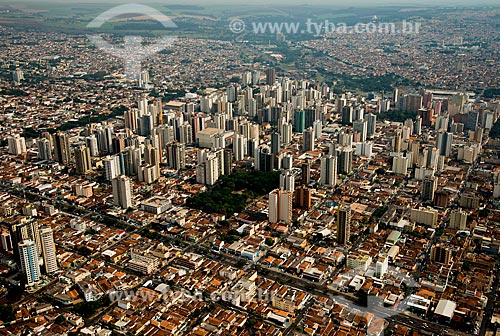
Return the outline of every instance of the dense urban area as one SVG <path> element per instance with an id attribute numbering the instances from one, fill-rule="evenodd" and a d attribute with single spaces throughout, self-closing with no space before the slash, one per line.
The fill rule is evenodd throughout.
<path id="1" fill-rule="evenodd" d="M 275 33 L 268 36 L 199 36 L 204 28 L 216 33 L 228 20 L 206 18 L 207 23 L 145 61 L 138 78 L 126 78 L 122 61 L 95 47 L 83 30 L 65 31 L 64 27 L 76 18 L 44 18 L 45 11 L 0 4 L 0 292 L 0 335 L 268 335 L 272 336 L 309 335 L 495 335 L 500 322 L 499 275 L 500 271 L 500 11 L 491 9 L 444 9 L 441 16 L 398 8 L 423 26 L 419 34 L 327 34 L 308 38 Z M 177 17 L 181 29 L 196 18 L 195 14 Z M 42 22 L 62 24 L 57 29 Z"/>

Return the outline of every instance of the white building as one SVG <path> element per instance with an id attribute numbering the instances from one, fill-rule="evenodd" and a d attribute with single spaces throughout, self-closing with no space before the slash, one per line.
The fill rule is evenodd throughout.
<path id="1" fill-rule="evenodd" d="M 44 266 L 46 273 L 51 274 L 57 271 L 58 269 L 56 254 L 56 250 L 53 236 L 53 232 L 52 228 L 48 227 L 44 227 L 40 229 L 40 234 L 44 264 Z"/>
<path id="2" fill-rule="evenodd" d="M 8 138 L 8 150 L 9 154 L 16 155 L 20 155 L 27 152 L 26 147 L 25 139 L 24 137 L 20 137 L 18 133 L 16 135 L 9 137 Z"/>
<path id="3" fill-rule="evenodd" d="M 451 212 L 450 217 L 450 223 L 449 227 L 455 229 L 462 230 L 466 230 L 467 226 L 467 216 L 468 218 L 467 212 L 466 212 L 461 209 L 456 209 Z"/>
<path id="4" fill-rule="evenodd" d="M 132 195 L 130 179 L 127 176 L 121 175 L 112 180 L 113 197 L 114 205 L 119 206 L 123 209 L 126 209 L 132 206 Z"/>
<path id="5" fill-rule="evenodd" d="M 364 272 L 368 269 L 372 262 L 372 257 L 366 254 L 361 254 L 354 252 L 355 253 L 351 253 L 347 256 L 346 265 L 349 268 L 356 269 L 354 270 L 362 269 Z"/>
<path id="6" fill-rule="evenodd" d="M 404 157 L 400 155 L 393 158 L 392 171 L 396 174 L 400 174 L 405 175 L 407 174 L 408 164 L 409 161 L 407 157 Z"/>
<path id="7" fill-rule="evenodd" d="M 411 209 L 410 215 L 410 219 L 411 221 L 419 224 L 423 224 L 429 226 L 434 227 L 437 225 L 438 211 L 432 208 L 422 208 L 418 209 Z"/>
<path id="8" fill-rule="evenodd" d="M 280 189 L 277 189 L 272 191 L 269 195 L 269 221 L 272 223 L 276 223 L 280 221 L 283 221 L 288 224 L 292 222 L 292 209 L 293 193 L 291 192 Z"/>

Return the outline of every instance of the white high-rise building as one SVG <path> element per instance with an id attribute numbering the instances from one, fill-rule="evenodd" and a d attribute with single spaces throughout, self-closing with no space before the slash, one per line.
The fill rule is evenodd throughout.
<path id="1" fill-rule="evenodd" d="M 406 175 L 407 174 L 408 162 L 408 158 L 401 155 L 394 157 L 393 160 L 392 169 L 393 173 L 398 174 Z"/>
<path id="2" fill-rule="evenodd" d="M 234 140 L 233 147 L 234 156 L 236 161 L 243 160 L 247 154 L 247 138 L 244 136 L 239 134 L 235 134 Z"/>
<path id="3" fill-rule="evenodd" d="M 98 143 L 95 134 L 89 135 L 91 136 L 86 137 L 86 145 L 89 149 L 90 151 L 90 155 L 93 157 L 95 157 L 99 155 Z"/>
<path id="4" fill-rule="evenodd" d="M 364 142 L 356 144 L 356 149 L 355 154 L 356 156 L 371 157 L 373 154 L 373 142 Z"/>
<path id="5" fill-rule="evenodd" d="M 18 133 L 16 135 L 9 137 L 8 138 L 8 150 L 9 154 L 16 155 L 20 155 L 27 152 L 26 147 L 25 139 L 24 137 L 20 137 Z"/>
<path id="6" fill-rule="evenodd" d="M 36 245 L 33 240 L 24 240 L 18 244 L 19 254 L 21 265 L 21 271 L 25 274 L 26 278 L 26 282 L 27 286 L 31 286 L 40 281 L 40 269 L 38 257 L 38 253 Z"/>
<path id="7" fill-rule="evenodd" d="M 383 255 L 379 256 L 376 262 L 375 269 L 375 277 L 382 278 L 387 271 L 388 269 L 388 256 L 386 255 Z"/>
<path id="8" fill-rule="evenodd" d="M 42 252 L 44 263 L 46 273 L 51 274 L 57 271 L 58 269 L 55 244 L 54 243 L 53 232 L 52 228 L 48 227 L 44 227 L 40 229 L 41 244 L 42 246 Z"/>
<path id="9" fill-rule="evenodd" d="M 291 142 L 292 138 L 292 132 L 293 126 L 289 123 L 285 123 L 280 126 L 281 132 L 280 131 L 281 139 L 281 144 L 285 146 L 289 144 Z"/>
<path id="10" fill-rule="evenodd" d="M 450 217 L 450 222 L 449 227 L 453 229 L 464 230 L 468 229 L 467 228 L 467 216 L 468 218 L 467 212 L 466 212 L 461 209 L 456 209 L 451 212 Z"/>
<path id="11" fill-rule="evenodd" d="M 126 209 L 132 206 L 132 195 L 130 179 L 127 176 L 121 175 L 112 180 L 112 184 L 113 194 L 114 205 L 119 206 L 123 209 Z"/>
<path id="12" fill-rule="evenodd" d="M 206 152 L 206 154 L 201 156 L 201 163 L 197 166 L 196 171 L 196 179 L 198 183 L 209 185 L 214 185 L 222 174 L 220 174 L 219 165 L 219 158 L 215 152 Z"/>
<path id="13" fill-rule="evenodd" d="M 118 156 L 111 156 L 107 157 L 102 160 L 105 174 L 105 178 L 107 181 L 111 181 L 115 178 L 119 176 L 121 174 L 119 160 Z"/>
<path id="14" fill-rule="evenodd" d="M 317 139 L 321 138 L 322 134 L 322 124 L 321 120 L 317 120 L 313 122 L 313 127 L 314 135 L 315 139 Z"/>
<path id="15" fill-rule="evenodd" d="M 269 221 L 272 223 L 276 223 L 280 221 L 290 224 L 292 220 L 292 209 L 293 193 L 280 189 L 274 189 L 269 195 Z"/>

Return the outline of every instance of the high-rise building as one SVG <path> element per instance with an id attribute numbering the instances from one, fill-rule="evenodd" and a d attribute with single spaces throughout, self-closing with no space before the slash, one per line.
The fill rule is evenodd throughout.
<path id="1" fill-rule="evenodd" d="M 350 234 L 351 218 L 352 217 L 350 205 L 339 205 L 337 212 L 337 243 L 344 245 L 348 243 L 350 238 Z"/>
<path id="2" fill-rule="evenodd" d="M 431 258 L 430 256 L 431 261 L 443 264 L 449 264 L 451 261 L 452 256 L 452 252 L 451 249 L 441 244 L 438 244 L 431 247 Z"/>
<path id="3" fill-rule="evenodd" d="M 467 228 L 467 220 L 468 216 L 467 212 L 466 212 L 461 209 L 456 209 L 452 211 L 450 215 L 450 220 L 449 227 L 453 229 L 462 230 L 466 230 Z"/>
<path id="4" fill-rule="evenodd" d="M 423 201 L 432 201 L 434 200 L 434 196 L 437 186 L 437 181 L 436 177 L 425 177 L 422 184 L 421 197 Z"/>
<path id="5" fill-rule="evenodd" d="M 50 140 L 45 138 L 39 138 L 41 139 L 37 139 L 38 155 L 38 159 L 40 160 L 47 161 L 51 161 L 52 159 L 52 148 Z"/>
<path id="6" fill-rule="evenodd" d="M 365 142 L 367 138 L 368 132 L 368 124 L 367 120 L 357 120 L 353 122 L 353 129 L 354 131 L 359 133 L 360 135 L 360 140 L 361 142 Z"/>
<path id="7" fill-rule="evenodd" d="M 281 150 L 281 137 L 279 133 L 277 132 L 273 132 L 271 135 L 271 153 L 275 155 L 277 155 Z"/>
<path id="8" fill-rule="evenodd" d="M 176 170 L 184 169 L 185 167 L 185 145 L 181 143 L 173 143 L 168 145 L 167 146 L 167 166 L 173 169 Z"/>
<path id="9" fill-rule="evenodd" d="M 132 206 L 132 193 L 130 180 L 127 176 L 121 175 L 112 180 L 113 197 L 114 205 L 119 206 L 123 209 L 127 209 Z"/>
<path id="10" fill-rule="evenodd" d="M 125 111 L 123 115 L 124 119 L 125 127 L 126 129 L 130 129 L 133 132 L 137 131 L 138 127 L 138 115 L 136 110 L 134 109 L 130 109 L 132 110 Z"/>
<path id="11" fill-rule="evenodd" d="M 342 108 L 342 124 L 345 125 L 351 124 L 353 120 L 353 108 L 351 105 L 347 105 Z"/>
<path id="12" fill-rule="evenodd" d="M 244 136 L 239 134 L 235 134 L 234 140 L 233 143 L 233 147 L 234 157 L 236 161 L 239 161 L 244 159 L 247 153 L 247 138 Z"/>
<path id="13" fill-rule="evenodd" d="M 216 153 L 212 152 L 207 152 L 202 159 L 202 162 L 197 166 L 196 171 L 196 181 L 203 184 L 210 185 L 214 185 L 222 174 L 220 174 L 219 167 L 219 162 L 220 164 L 219 158 Z"/>
<path id="14" fill-rule="evenodd" d="M 271 150 L 269 146 L 265 145 L 262 145 L 258 147 L 257 152 L 254 159 L 254 166 L 256 170 L 264 171 L 265 172 L 269 172 L 273 171 L 275 166 L 274 163 L 274 157 L 271 153 Z"/>
<path id="15" fill-rule="evenodd" d="M 42 252 L 44 263 L 44 267 L 47 274 L 51 274 L 57 271 L 58 269 L 56 254 L 56 250 L 53 236 L 53 232 L 52 228 L 48 227 L 42 227 L 40 230 L 40 236 L 41 240 Z"/>
<path id="16" fill-rule="evenodd" d="M 233 158 L 232 151 L 229 149 L 224 149 L 223 152 L 223 164 L 224 168 L 223 171 L 223 175 L 229 175 L 232 173 L 233 169 Z"/>
<path id="17" fill-rule="evenodd" d="M 340 146 L 348 147 L 352 146 L 353 138 L 353 134 L 349 132 L 345 132 L 344 130 L 341 130 L 338 135 L 338 142 Z M 333 151 L 329 154 L 334 155 Z"/>
<path id="18" fill-rule="evenodd" d="M 86 137 L 85 140 L 86 145 L 89 149 L 90 150 L 90 154 L 92 157 L 96 157 L 99 155 L 99 151 L 97 139 L 95 135 L 96 134 L 91 134 L 91 135 Z"/>
<path id="19" fill-rule="evenodd" d="M 125 146 L 125 140 L 122 134 L 119 135 L 112 138 L 112 152 L 113 154 L 117 154 L 124 150 Z"/>
<path id="20" fill-rule="evenodd" d="M 311 170 L 310 163 L 309 161 L 307 162 L 302 163 L 301 168 L 301 181 L 303 185 L 309 185 L 311 180 Z"/>
<path id="21" fill-rule="evenodd" d="M 104 172 L 105 179 L 108 181 L 111 181 L 118 176 L 122 174 L 120 167 L 119 160 L 118 156 L 109 156 L 111 157 L 107 157 L 102 160 L 103 164 Z"/>
<path id="22" fill-rule="evenodd" d="M 280 221 L 290 224 L 292 220 L 292 211 L 293 193 L 279 189 L 274 189 L 269 195 L 269 221 L 272 223 L 276 223 Z"/>
<path id="23" fill-rule="evenodd" d="M 341 147 L 340 151 L 338 151 L 338 158 L 337 169 L 338 173 L 343 174 L 350 174 L 352 170 L 352 157 L 353 151 L 351 147 Z"/>
<path id="24" fill-rule="evenodd" d="M 371 157 L 373 153 L 373 142 L 362 142 L 364 143 L 360 143 L 356 144 L 356 148 L 355 153 L 356 156 Z"/>
<path id="25" fill-rule="evenodd" d="M 33 240 L 24 240 L 18 244 L 18 249 L 20 260 L 21 270 L 26 277 L 26 282 L 27 286 L 31 286 L 35 284 L 40 281 L 41 276 L 39 263 L 38 256 L 37 246 Z"/>
<path id="26" fill-rule="evenodd" d="M 392 152 L 396 152 L 397 153 L 401 152 L 402 140 L 402 130 L 400 129 L 398 129 L 392 139 Z"/>
<path id="27" fill-rule="evenodd" d="M 112 153 L 113 150 L 112 145 L 113 132 L 114 132 L 112 126 L 105 126 L 96 130 L 96 134 L 99 151 L 106 153 Z"/>
<path id="28" fill-rule="evenodd" d="M 266 85 L 274 85 L 274 84 L 276 81 L 276 70 L 273 68 L 270 68 L 266 69 Z"/>
<path id="29" fill-rule="evenodd" d="M 313 151 L 314 149 L 314 141 L 315 137 L 314 136 L 314 132 L 312 128 L 311 127 L 303 131 L 303 151 L 307 152 L 308 151 Z"/>
<path id="30" fill-rule="evenodd" d="M 291 124 L 287 123 L 285 123 L 280 126 L 281 143 L 286 146 L 287 145 L 291 142 L 292 138 L 292 132 L 293 128 Z"/>
<path id="31" fill-rule="evenodd" d="M 191 144 L 193 143 L 193 139 L 192 126 L 188 123 L 187 122 L 179 126 L 179 142 L 185 144 Z"/>
<path id="32" fill-rule="evenodd" d="M 8 137 L 8 153 L 14 155 L 20 155 L 27 152 L 26 147 L 25 139 L 24 137 L 20 137 L 18 133 L 16 135 Z"/>
<path id="33" fill-rule="evenodd" d="M 439 155 L 445 156 L 446 157 L 450 157 L 451 155 L 453 139 L 453 134 L 454 133 L 441 131 L 437 133 L 436 142 L 436 147 L 437 147 L 439 151 Z"/>
<path id="34" fill-rule="evenodd" d="M 71 162 L 71 156 L 69 138 L 68 134 L 62 132 L 58 132 L 53 136 L 54 150 L 54 157 L 55 161 L 59 162 L 60 164 L 67 165 Z"/>
<path id="35" fill-rule="evenodd" d="M 301 133 L 304 131 L 305 127 L 305 111 L 303 110 L 296 110 L 294 114 L 294 120 L 295 132 L 300 133 Z"/>
<path id="36" fill-rule="evenodd" d="M 39 230 L 38 225 L 38 221 L 34 220 L 27 220 L 10 226 L 10 230 L 11 236 L 13 242 L 13 246 L 18 246 L 16 245 L 24 240 L 30 240 L 34 241 L 37 247 L 37 251 L 41 254 L 41 246 Z"/>
<path id="37" fill-rule="evenodd" d="M 499 198 L 500 196 L 500 173 L 496 173 L 494 176 L 494 180 L 493 184 L 494 186 L 493 193 L 493 197 L 495 198 Z"/>
<path id="38" fill-rule="evenodd" d="M 377 115 L 370 113 L 367 116 L 367 135 L 370 136 L 374 134 L 375 134 L 376 131 Z"/>
<path id="39" fill-rule="evenodd" d="M 337 156 L 328 155 L 321 158 L 320 185 L 329 186 L 335 186 L 337 183 L 337 176 L 336 178 L 337 170 Z"/>
<path id="40" fill-rule="evenodd" d="M 12 77 L 15 85 L 19 85 L 21 82 L 21 81 L 25 79 L 23 70 L 17 69 L 13 71 L 12 72 Z"/>
<path id="41" fill-rule="evenodd" d="M 2 229 L 0 233 L 0 239 L 1 245 L 3 250 L 8 252 L 13 251 L 13 247 L 14 248 L 11 235 L 9 231 L 5 229 Z"/>
<path id="42" fill-rule="evenodd" d="M 280 176 L 280 188 L 286 191 L 294 192 L 295 182 L 295 177 L 290 170 L 282 171 L 282 172 Z"/>
<path id="43" fill-rule="evenodd" d="M 315 120 L 312 127 L 314 132 L 314 135 L 315 139 L 320 139 L 322 136 L 323 128 L 323 124 L 321 120 Z"/>
<path id="44" fill-rule="evenodd" d="M 85 146 L 81 145 L 75 149 L 76 172 L 81 175 L 85 175 L 86 174 L 92 170 L 92 166 L 90 152 L 89 148 Z"/>
<path id="45" fill-rule="evenodd" d="M 392 171 L 394 174 L 398 174 L 405 175 L 408 171 L 408 158 L 400 154 L 401 155 L 396 156 L 392 158 Z"/>
<path id="46" fill-rule="evenodd" d="M 420 115 L 417 115 L 416 119 L 414 123 L 413 132 L 416 135 L 421 135 L 422 125 L 422 117 L 421 119 Z"/>
<path id="47" fill-rule="evenodd" d="M 409 95 L 404 95 L 402 100 L 401 103 L 402 111 L 405 112 L 412 112 L 417 113 L 422 107 L 423 101 L 423 97 L 419 94 L 407 94 Z"/>
<path id="48" fill-rule="evenodd" d="M 294 203 L 295 207 L 308 210 L 312 207 L 312 190 L 303 185 L 297 188 L 294 193 Z"/>

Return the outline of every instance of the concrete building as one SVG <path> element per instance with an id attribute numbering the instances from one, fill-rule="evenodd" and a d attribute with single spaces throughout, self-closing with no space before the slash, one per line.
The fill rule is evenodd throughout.
<path id="1" fill-rule="evenodd" d="M 337 157 L 332 155 L 322 156 L 321 160 L 320 183 L 321 185 L 326 186 L 335 186 L 337 183 Z"/>
<path id="2" fill-rule="evenodd" d="M 452 211 L 450 215 L 450 220 L 449 227 L 453 229 L 462 230 L 466 230 L 467 228 L 467 219 L 468 215 L 467 212 L 466 212 L 461 209 L 456 209 Z"/>
<path id="3" fill-rule="evenodd" d="M 292 209 L 293 193 L 280 189 L 274 189 L 269 195 L 269 221 L 272 223 L 276 223 L 280 221 L 290 224 L 292 220 Z"/>
<path id="4" fill-rule="evenodd" d="M 433 227 L 436 227 L 437 223 L 438 213 L 438 211 L 432 208 L 422 208 L 418 209 L 411 209 L 410 214 L 410 220 L 415 223 L 422 224 Z"/>
<path id="5" fill-rule="evenodd" d="M 351 209 L 349 205 L 339 205 L 337 212 L 337 243 L 344 245 L 349 243 L 350 236 L 351 216 L 352 218 Z"/>
<path id="6" fill-rule="evenodd" d="M 48 227 L 42 227 L 40 230 L 40 235 L 42 248 L 42 252 L 44 263 L 45 272 L 48 274 L 51 274 L 57 271 L 58 269 L 56 254 L 56 249 L 54 241 L 53 232 L 52 228 Z"/>
<path id="7" fill-rule="evenodd" d="M 35 284 L 40 281 L 41 276 L 37 248 L 35 242 L 32 240 L 24 240 L 18 244 L 18 248 L 22 273 L 26 276 L 26 285 L 31 286 Z"/>
<path id="8" fill-rule="evenodd" d="M 121 175 L 112 180 L 113 198 L 114 205 L 119 206 L 123 209 L 126 209 L 132 206 L 132 195 L 131 184 L 130 180 L 127 176 Z"/>

